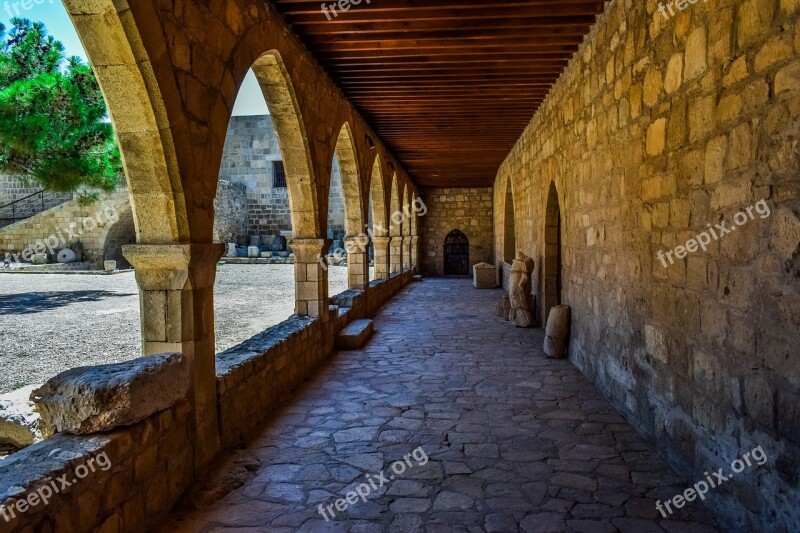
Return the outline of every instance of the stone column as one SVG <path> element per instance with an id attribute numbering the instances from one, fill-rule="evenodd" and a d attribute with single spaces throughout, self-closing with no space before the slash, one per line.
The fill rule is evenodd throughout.
<path id="1" fill-rule="evenodd" d="M 375 278 L 384 280 L 389 278 L 390 244 L 390 237 L 384 236 L 374 237 L 372 239 L 374 249 L 374 258 Z"/>
<path id="2" fill-rule="evenodd" d="M 369 264 L 368 249 L 369 241 L 368 237 L 363 235 L 359 236 L 348 236 L 344 238 L 345 248 L 348 254 L 348 277 L 349 281 L 348 285 L 348 289 L 365 290 L 369 283 Z"/>
<path id="3" fill-rule="evenodd" d="M 406 271 L 412 269 L 412 258 L 411 254 L 412 244 L 412 236 L 404 236 L 402 243 L 402 249 L 403 255 L 402 260 L 403 270 Z"/>
<path id="4" fill-rule="evenodd" d="M 296 314 L 303 316 L 321 317 L 323 320 L 327 320 L 329 303 L 328 296 L 328 266 L 326 254 L 332 242 L 328 239 L 306 238 L 293 238 L 289 244 L 295 256 Z"/>
<path id="5" fill-rule="evenodd" d="M 139 286 L 143 351 L 144 356 L 170 352 L 181 352 L 191 367 L 192 382 L 188 396 L 193 408 L 192 424 L 195 434 L 194 463 L 199 468 L 206 466 L 218 453 L 220 446 L 217 423 L 217 408 L 215 356 L 214 302 L 213 293 L 217 263 L 224 251 L 224 244 L 146 245 L 126 245 L 123 250 L 125 256 L 135 269 L 136 280 Z"/>
<path id="6" fill-rule="evenodd" d="M 419 262 L 418 264 L 419 243 L 419 236 L 411 236 L 411 258 L 412 268 L 415 272 L 419 272 L 418 271 Z"/>
<path id="7" fill-rule="evenodd" d="M 402 272 L 403 252 L 403 238 L 400 236 L 392 236 L 390 244 L 391 255 L 390 264 L 390 270 L 392 274 L 398 273 Z"/>

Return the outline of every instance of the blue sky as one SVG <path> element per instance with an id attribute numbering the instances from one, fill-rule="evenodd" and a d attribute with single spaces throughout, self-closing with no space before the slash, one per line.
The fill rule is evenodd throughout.
<path id="1" fill-rule="evenodd" d="M 12 17 L 28 18 L 35 21 L 42 21 L 48 29 L 48 33 L 64 44 L 67 56 L 78 55 L 86 60 L 86 54 L 72 23 L 66 12 L 61 0 L 0 0 L 0 22 L 8 28 Z M 233 111 L 233 115 L 257 115 L 269 113 L 255 77 L 251 70 L 248 75 L 241 89 Z"/>

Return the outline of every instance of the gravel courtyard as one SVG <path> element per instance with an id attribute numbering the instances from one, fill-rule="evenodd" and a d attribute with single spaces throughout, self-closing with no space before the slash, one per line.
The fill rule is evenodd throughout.
<path id="1" fill-rule="evenodd" d="M 16 274 L 0 274 L 0 394 L 28 385 L 42 383 L 59 372 L 73 367 L 124 361 L 140 356 L 140 342 L 138 290 L 133 272 L 115 275 Z M 294 312 L 294 265 L 222 265 L 218 271 L 215 295 L 217 352 L 223 351 L 288 318 Z M 332 266 L 329 272 L 331 296 L 347 289 L 347 268 Z"/>

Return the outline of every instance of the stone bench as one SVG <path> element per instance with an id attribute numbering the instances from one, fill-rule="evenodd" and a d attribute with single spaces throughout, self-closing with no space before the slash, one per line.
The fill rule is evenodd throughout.
<path id="1" fill-rule="evenodd" d="M 374 324 L 372 320 L 366 319 L 354 321 L 342 330 L 336 337 L 336 347 L 342 349 L 357 349 L 363 347 L 364 345 L 374 332 Z"/>

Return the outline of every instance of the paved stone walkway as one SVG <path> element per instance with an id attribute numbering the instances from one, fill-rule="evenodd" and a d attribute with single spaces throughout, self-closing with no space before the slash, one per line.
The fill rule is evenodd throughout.
<path id="1" fill-rule="evenodd" d="M 243 485 L 200 509 L 175 512 L 162 531 L 336 532 L 550 532 L 716 532 L 710 513 L 694 502 L 666 521 L 659 516 L 654 503 L 684 491 L 681 482 L 569 362 L 546 360 L 542 354 L 542 330 L 518 329 L 494 316 L 494 306 L 500 291 L 475 291 L 467 280 L 431 280 L 411 285 L 376 318 L 376 334 L 364 350 L 337 353 L 229 466 L 232 471 L 246 472 L 248 460 L 261 462 Z M 340 512 L 335 509 L 336 500 L 359 487 L 370 495 Z M 326 522 L 316 509 L 329 506 L 336 519 Z"/>

